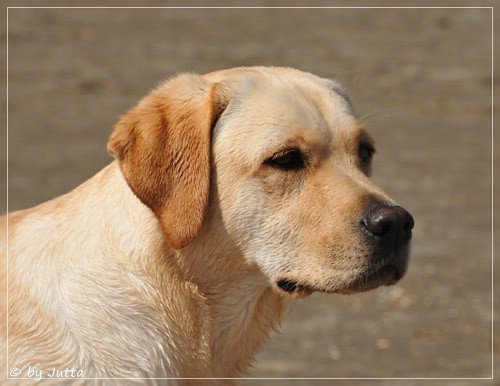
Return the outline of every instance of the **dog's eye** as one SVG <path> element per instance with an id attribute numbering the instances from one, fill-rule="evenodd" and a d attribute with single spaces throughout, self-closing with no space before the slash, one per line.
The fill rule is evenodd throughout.
<path id="1" fill-rule="evenodd" d="M 290 149 L 282 151 L 275 154 L 264 162 L 267 165 L 285 170 L 295 170 L 303 168 L 305 164 L 304 158 L 300 151 L 295 149 Z"/>
<path id="2" fill-rule="evenodd" d="M 358 154 L 361 161 L 363 165 L 369 165 L 373 156 L 374 152 L 374 148 L 370 146 L 365 144 L 361 144 L 359 148 Z"/>

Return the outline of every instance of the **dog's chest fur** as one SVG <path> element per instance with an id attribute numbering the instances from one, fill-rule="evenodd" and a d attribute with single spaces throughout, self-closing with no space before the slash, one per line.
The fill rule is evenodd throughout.
<path id="1" fill-rule="evenodd" d="M 269 333 L 282 319 L 287 303 L 258 277 L 247 274 L 239 278 L 229 277 L 224 267 L 236 271 L 213 249 L 212 264 L 201 265 L 196 248 L 179 251 L 171 251 L 163 240 L 155 217 L 131 192 L 116 166 L 112 164 L 64 198 L 64 203 L 57 199 L 38 207 L 37 217 L 30 220 L 29 213 L 20 212 L 17 216 L 26 216 L 21 225 L 11 227 L 11 233 L 37 236 L 24 238 L 45 251 L 35 262 L 29 254 L 30 246 L 14 247 L 10 252 L 16 264 L 11 264 L 11 283 L 17 283 L 10 290 L 11 321 L 10 330 L 11 363 L 21 366 L 37 365 L 41 368 L 57 366 L 83 368 L 85 377 L 107 376 L 112 377 L 175 377 L 188 375 L 194 377 L 235 377 L 245 372 L 255 353 L 264 343 Z M 32 305 L 30 313 L 17 312 L 11 308 L 26 301 Z M 41 349 L 40 355 L 15 349 L 28 346 Z M 23 334 L 29 327 L 44 332 L 36 335 Z M 47 352 L 67 352 L 66 357 L 46 356 Z M 55 237 L 52 229 L 59 229 L 60 233 Z M 46 217 L 40 223 L 40 213 Z M 120 218 L 120 222 L 112 222 L 113 218 Z"/>

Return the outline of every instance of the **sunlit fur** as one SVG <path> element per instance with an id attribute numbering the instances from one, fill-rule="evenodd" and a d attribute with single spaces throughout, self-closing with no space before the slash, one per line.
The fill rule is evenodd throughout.
<path id="1" fill-rule="evenodd" d="M 369 178 L 369 166 L 361 166 L 357 156 L 360 137 L 366 138 L 342 89 L 334 82 L 291 69 L 258 67 L 228 70 L 206 75 L 184 74 L 162 84 L 119 121 L 107 147 L 117 159 L 74 191 L 33 208 L 8 215 L 8 251 L 7 255 L 6 218 L 2 218 L 1 248 L 4 260 L 8 254 L 8 318 L 9 360 L 1 375 L 11 368 L 83 368 L 85 377 L 236 377 L 246 372 L 255 353 L 262 347 L 272 329 L 277 328 L 292 300 L 315 291 L 343 293 L 357 292 L 353 285 L 370 267 L 371 248 L 356 226 L 370 201 L 393 202 Z M 294 146 L 307 155 L 307 166 L 300 170 L 288 172 L 271 167 L 264 161 L 277 152 Z M 305 292 L 285 293 L 275 285 L 279 279 L 295 280 L 306 288 Z M 6 345 L 6 306 L 1 307 L 2 347 Z M 1 290 L 5 290 L 6 276 L 2 270 Z M 218 380 L 214 384 L 232 384 L 231 380 Z M 194 384 L 193 380 L 182 380 L 179 384 Z"/>

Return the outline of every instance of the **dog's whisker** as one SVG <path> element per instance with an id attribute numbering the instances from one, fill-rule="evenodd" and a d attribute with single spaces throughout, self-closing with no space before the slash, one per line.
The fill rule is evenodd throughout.
<path id="1" fill-rule="evenodd" d="M 396 111 L 398 109 L 396 108 L 382 108 L 384 109 L 380 109 L 372 111 L 362 116 L 358 119 L 361 124 L 365 125 L 371 122 L 382 120 L 389 118 L 393 116 L 392 114 L 388 114 L 386 112 Z M 380 113 L 386 113 L 386 114 L 380 115 Z"/>

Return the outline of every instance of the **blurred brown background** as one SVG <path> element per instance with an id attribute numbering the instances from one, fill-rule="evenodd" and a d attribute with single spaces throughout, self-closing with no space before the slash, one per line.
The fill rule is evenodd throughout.
<path id="1" fill-rule="evenodd" d="M 289 66 L 337 79 L 347 88 L 359 116 L 363 116 L 378 145 L 373 178 L 414 215 L 416 222 L 411 263 L 407 276 L 396 286 L 350 297 L 317 295 L 299 302 L 258 358 L 250 377 L 411 378 L 490 378 L 492 371 L 492 9 L 15 9 L 8 10 L 8 203 L 10 211 L 32 206 L 73 189 L 112 160 L 106 151 L 106 140 L 117 118 L 164 78 L 183 71 L 204 72 L 241 65 Z M 365 380 L 321 381 L 314 384 L 416 385 L 437 383 L 420 380 Z M 439 385 L 493 384 L 489 380 L 442 380 Z M 1 195 L 6 191 L 6 156 L 1 156 Z M 273 385 L 310 385 L 311 380 L 274 380 Z M 267 379 L 239 382 L 263 385 L 271 384 Z M 5 27 L 1 33 L 2 56 L 6 51 Z M 500 371 L 498 338 L 496 344 L 496 369 Z M 1 150 L 5 149 L 6 135 L 1 137 Z M 6 212 L 5 199 L 1 199 L 1 211 Z M 493 162 L 498 165 L 498 149 Z"/>

